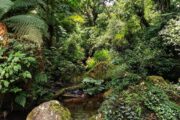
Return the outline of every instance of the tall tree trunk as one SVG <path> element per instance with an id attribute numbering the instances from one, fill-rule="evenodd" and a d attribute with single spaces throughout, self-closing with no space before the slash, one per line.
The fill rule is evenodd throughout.
<path id="1" fill-rule="evenodd" d="M 53 23 L 52 25 L 49 25 L 48 27 L 49 37 L 47 43 L 47 48 L 51 48 L 53 44 L 54 32 L 55 32 Z"/>
<path id="2" fill-rule="evenodd" d="M 98 14 L 96 9 L 94 7 L 92 11 L 93 19 L 93 25 L 96 25 L 96 21 L 98 17 Z"/>
<path id="3" fill-rule="evenodd" d="M 47 40 L 47 44 L 46 42 L 47 48 L 51 48 L 53 43 L 53 39 L 55 36 L 55 22 L 53 9 L 54 3 L 52 0 L 47 0 L 47 10 L 46 8 L 47 18 L 46 19 L 48 24 L 48 28 L 49 38 Z"/>

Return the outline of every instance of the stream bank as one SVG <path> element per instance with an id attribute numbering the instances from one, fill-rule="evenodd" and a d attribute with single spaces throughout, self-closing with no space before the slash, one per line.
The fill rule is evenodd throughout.
<path id="1" fill-rule="evenodd" d="M 73 120 L 90 120 L 88 119 L 94 115 L 96 115 L 100 106 L 103 101 L 103 94 L 97 94 L 99 95 L 92 96 L 88 96 L 84 98 L 74 98 L 67 100 L 66 98 L 63 102 L 64 106 L 68 108 L 70 110 Z"/>
<path id="2" fill-rule="evenodd" d="M 103 101 L 103 95 L 102 93 L 94 96 L 87 96 L 85 95 L 84 97 L 80 96 L 82 97 L 70 98 L 65 98 L 59 101 L 65 106 L 63 107 L 65 107 L 69 109 L 71 113 L 72 117 L 73 120 L 87 120 L 94 115 L 97 114 L 98 109 Z M 31 111 L 29 110 L 25 111 L 14 111 L 8 114 L 6 119 L 3 120 L 25 120 L 26 120 L 26 118 L 28 114 Z M 4 119 L 2 117 L 2 120 Z"/>

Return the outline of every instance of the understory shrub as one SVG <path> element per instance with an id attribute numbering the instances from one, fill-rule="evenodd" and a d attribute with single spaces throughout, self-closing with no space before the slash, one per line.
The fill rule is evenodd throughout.
<path id="1" fill-rule="evenodd" d="M 146 107 L 148 108 L 156 113 L 156 114 L 160 120 L 176 120 L 180 119 L 180 107 L 174 103 L 170 101 L 168 97 L 163 90 L 160 89 L 156 87 L 150 87 L 148 91 L 145 94 L 146 98 L 144 102 Z"/>
<path id="2" fill-rule="evenodd" d="M 18 51 L 10 50 L 7 48 L 0 47 L 0 57 L 1 61 L 0 68 L 0 90 L 1 94 L 12 94 L 16 97 L 14 98 L 13 98 L 17 104 L 19 104 L 24 107 L 26 103 L 26 99 L 28 96 L 27 92 L 29 88 L 33 78 L 32 76 L 33 72 L 33 66 L 35 66 L 36 62 L 36 61 L 35 57 L 32 56 L 27 54 L 22 51 Z"/>
<path id="3" fill-rule="evenodd" d="M 178 90 L 172 89 L 171 84 L 163 83 L 161 83 L 167 87 L 162 86 L 159 82 L 163 82 L 164 80 L 157 81 L 157 80 L 152 82 L 157 82 L 156 83 L 156 84 L 151 82 L 153 81 L 148 79 L 144 81 L 142 81 L 138 84 L 134 85 L 134 84 L 130 85 L 130 83 L 125 82 L 123 87 L 122 88 L 122 83 L 118 85 L 118 82 L 114 84 L 113 85 L 113 93 L 106 98 L 101 107 L 99 110 L 100 113 L 102 113 L 105 120 L 125 120 L 123 119 L 132 120 L 141 120 L 148 119 L 152 117 L 156 119 L 163 120 L 178 120 L 180 116 L 180 107 L 175 103 L 168 98 L 173 96 L 174 95 L 168 96 L 167 92 L 173 90 L 174 92 Z M 118 86 L 119 89 L 115 89 L 115 86 Z M 158 77 L 162 79 L 164 78 L 160 77 Z"/>
<path id="4" fill-rule="evenodd" d="M 38 100 L 41 96 L 41 100 L 42 99 L 44 95 L 48 95 L 49 94 L 46 88 L 47 87 L 43 87 L 45 83 L 47 83 L 48 79 L 46 74 L 45 73 L 40 71 L 38 67 L 42 63 L 38 63 L 39 61 L 37 60 L 39 56 L 35 56 L 34 52 L 36 47 L 32 43 L 32 47 L 30 43 L 29 42 L 29 46 L 25 46 L 28 44 L 23 44 L 22 42 L 14 41 L 12 40 L 9 45 L 8 47 L 0 46 L 0 96 L 4 96 L 2 100 L 1 98 L 2 106 L 0 106 L 6 109 L 11 106 L 10 105 L 10 104 L 7 104 L 8 96 L 11 95 L 11 101 L 10 99 L 11 104 L 17 105 L 19 105 L 23 107 L 27 106 L 33 102 L 33 101 Z"/>

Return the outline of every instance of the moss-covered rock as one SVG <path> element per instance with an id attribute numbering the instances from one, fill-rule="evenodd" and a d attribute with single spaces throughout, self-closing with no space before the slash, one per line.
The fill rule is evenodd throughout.
<path id="1" fill-rule="evenodd" d="M 90 120 L 104 120 L 102 116 L 102 114 L 98 113 L 100 114 L 94 115 L 93 116 L 88 119 Z"/>
<path id="2" fill-rule="evenodd" d="M 54 100 L 51 101 L 43 103 L 32 110 L 28 115 L 26 119 L 27 120 L 71 120 L 71 114 L 69 110 L 61 105 L 58 101 Z"/>
<path id="3" fill-rule="evenodd" d="M 90 70 L 86 73 L 86 76 L 96 79 L 103 79 L 107 77 L 106 75 L 107 75 L 109 69 L 113 67 L 113 65 L 107 62 L 100 62 L 98 63 Z"/>
<path id="4" fill-rule="evenodd" d="M 160 76 L 148 76 L 147 79 L 148 80 L 154 84 L 155 85 L 161 87 L 167 87 L 168 85 L 167 81 L 162 77 Z"/>
<path id="5" fill-rule="evenodd" d="M 179 112 L 180 114 L 180 109 L 178 100 L 179 100 L 178 90 L 177 86 L 174 85 L 164 79 L 163 77 L 159 76 L 148 76 L 146 80 L 142 80 L 137 84 L 129 85 L 127 88 L 120 91 L 116 91 L 109 96 L 103 103 L 99 111 L 102 113 L 104 118 L 109 119 L 117 120 L 117 119 L 138 120 L 140 119 L 145 120 L 176 120 L 180 119 Z M 95 120 L 97 119 L 93 119 L 91 120 Z"/>

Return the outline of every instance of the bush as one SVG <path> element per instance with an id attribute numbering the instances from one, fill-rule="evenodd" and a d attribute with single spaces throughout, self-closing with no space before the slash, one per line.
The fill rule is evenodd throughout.
<path id="1" fill-rule="evenodd" d="M 36 63 L 36 59 L 33 57 L 26 54 L 22 51 L 17 51 L 5 49 L 6 48 L 1 47 L 0 50 L 0 57 L 1 61 L 0 68 L 0 90 L 1 94 L 11 94 L 15 95 L 15 102 L 20 105 L 24 107 L 26 103 L 26 99 L 28 96 L 27 92 L 28 88 L 28 87 L 31 82 L 33 72 L 33 65 L 34 67 Z"/>
<path id="2" fill-rule="evenodd" d="M 94 95 L 103 91 L 104 89 L 105 91 L 105 85 L 103 85 L 104 80 L 103 82 L 103 80 L 96 80 L 92 78 L 84 78 L 84 80 L 82 81 L 85 86 L 84 91 L 86 93 L 90 95 Z"/>
<path id="3" fill-rule="evenodd" d="M 109 100 L 111 101 L 107 101 L 103 103 L 103 105 L 100 110 L 103 114 L 103 118 L 106 120 L 140 120 L 138 113 L 134 110 L 136 110 L 135 107 L 136 106 L 131 106 L 127 104 L 122 101 L 118 101 L 118 102 L 115 100 Z"/>
<path id="4" fill-rule="evenodd" d="M 165 92 L 156 87 L 151 87 L 150 87 L 148 92 L 147 90 L 146 96 L 145 105 L 151 110 L 155 112 L 159 119 L 164 120 L 176 120 L 180 119 L 180 107 L 178 106 L 174 103 L 170 101 L 169 102 L 168 96 L 164 93 Z"/>
<path id="5" fill-rule="evenodd" d="M 180 23 L 179 25 L 180 21 L 180 16 L 179 16 L 175 19 L 171 19 L 168 23 L 164 28 L 164 29 L 161 30 L 160 33 L 161 36 L 164 41 L 165 44 L 168 45 L 174 46 L 175 51 L 179 52 L 177 53 L 180 54 L 180 34 L 179 36 L 180 32 L 179 33 L 180 29 Z"/>
<path id="6" fill-rule="evenodd" d="M 108 50 L 104 49 L 101 50 L 97 51 L 96 51 L 94 55 L 94 59 L 99 62 L 100 61 L 109 61 L 111 58 L 110 52 Z"/>
<path id="7" fill-rule="evenodd" d="M 159 86 L 161 85 L 155 85 L 154 83 L 150 83 L 152 82 L 148 80 L 144 81 L 137 85 L 129 85 L 129 83 L 125 84 L 124 83 L 124 87 L 122 87 L 122 83 L 120 83 L 120 81 L 112 85 L 117 86 L 119 82 L 119 88 L 122 88 L 120 89 L 114 89 L 116 87 L 113 87 L 113 93 L 104 101 L 100 109 L 100 111 L 103 115 L 105 119 L 106 120 L 111 120 L 109 119 L 116 120 L 125 120 L 123 119 L 132 120 L 136 119 L 138 120 L 151 118 L 151 117 L 162 120 L 178 120 L 180 117 L 180 107 L 175 103 L 169 100 L 169 96 L 167 96 L 166 91 L 167 88 L 161 87 Z M 172 85 L 168 84 L 166 84 L 170 87 Z M 172 88 L 168 88 L 170 90 L 172 90 Z"/>
<path id="8" fill-rule="evenodd" d="M 88 58 L 87 62 L 86 60 L 87 68 L 89 69 L 93 68 L 96 64 L 96 60 L 95 62 L 94 58 Z"/>

